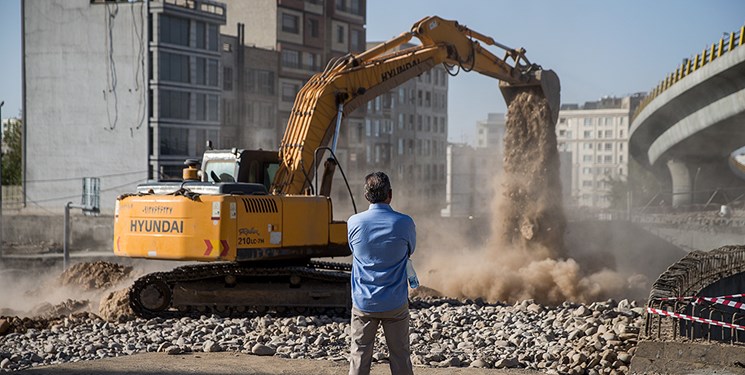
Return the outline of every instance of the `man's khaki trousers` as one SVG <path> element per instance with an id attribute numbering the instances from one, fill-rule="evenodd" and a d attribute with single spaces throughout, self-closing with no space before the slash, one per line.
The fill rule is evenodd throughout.
<path id="1" fill-rule="evenodd" d="M 364 312 L 353 307 L 351 321 L 351 332 L 350 375 L 368 375 L 370 371 L 376 333 L 379 325 L 382 324 L 389 353 L 390 368 L 393 375 L 408 375 L 413 374 L 412 364 L 410 358 L 409 329 L 409 313 L 408 302 L 401 307 L 390 311 L 374 313 Z"/>

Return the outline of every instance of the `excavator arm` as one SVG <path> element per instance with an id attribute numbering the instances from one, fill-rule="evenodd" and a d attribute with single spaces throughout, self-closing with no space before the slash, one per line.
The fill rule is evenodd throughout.
<path id="1" fill-rule="evenodd" d="M 315 151 L 327 145 L 333 136 L 336 121 L 378 96 L 383 94 L 439 64 L 444 64 L 451 70 L 475 71 L 500 81 L 500 88 L 508 105 L 518 92 L 528 90 L 539 92 L 548 99 L 553 121 L 558 117 L 560 87 L 558 78 L 553 71 L 543 69 L 526 58 L 524 49 L 512 49 L 501 44 L 456 22 L 433 16 L 423 19 L 415 24 L 411 30 L 356 56 L 350 55 L 331 61 L 324 71 L 313 76 L 298 92 L 279 151 L 280 164 L 271 189 L 274 194 L 303 194 L 310 186 L 315 168 L 313 164 Z M 421 41 L 421 45 L 398 51 L 394 49 L 415 37 Z M 505 56 L 501 59 L 483 47 L 481 43 L 505 50 Z"/>

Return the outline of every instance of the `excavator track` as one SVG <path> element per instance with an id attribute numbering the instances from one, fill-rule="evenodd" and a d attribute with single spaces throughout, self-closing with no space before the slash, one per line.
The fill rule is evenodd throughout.
<path id="1" fill-rule="evenodd" d="M 350 279 L 351 264 L 311 261 L 290 265 L 243 263 L 224 263 L 189 265 L 166 272 L 151 273 L 136 280 L 129 291 L 129 304 L 136 315 L 145 318 L 174 318 L 215 314 L 227 317 L 246 317 L 266 314 L 285 315 L 348 315 L 351 308 Z"/>

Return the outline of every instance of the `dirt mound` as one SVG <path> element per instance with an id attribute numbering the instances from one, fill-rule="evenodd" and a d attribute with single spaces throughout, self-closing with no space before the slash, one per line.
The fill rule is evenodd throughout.
<path id="1" fill-rule="evenodd" d="M 122 289 L 105 294 L 102 298 L 99 305 L 99 315 L 104 319 L 110 321 L 118 321 L 127 320 L 135 317 L 134 313 L 129 305 L 129 297 L 128 299 L 129 288 Z"/>
<path id="2" fill-rule="evenodd" d="M 76 286 L 84 290 L 90 290 L 105 289 L 113 287 L 123 280 L 129 277 L 132 272 L 133 267 L 102 261 L 95 262 L 87 262 L 75 264 L 62 273 L 60 277 L 60 281 L 62 285 L 67 285 Z"/>

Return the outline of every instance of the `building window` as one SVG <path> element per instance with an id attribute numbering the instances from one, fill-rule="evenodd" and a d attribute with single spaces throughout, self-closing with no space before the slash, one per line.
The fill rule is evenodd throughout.
<path id="1" fill-rule="evenodd" d="M 593 185 L 593 181 L 591 180 L 583 180 L 582 182 L 582 186 L 585 187 L 592 187 Z"/>
<path id="2" fill-rule="evenodd" d="M 594 125 L 592 123 L 592 121 L 593 123 L 592 118 L 584 118 L 584 126 L 590 126 Z"/>
<path id="3" fill-rule="evenodd" d="M 588 167 L 584 167 L 583 169 L 582 167 L 582 173 L 585 174 L 592 174 L 592 168 Z"/>
<path id="4" fill-rule="evenodd" d="M 189 20 L 181 18 L 164 15 L 160 16 L 161 42 L 185 46 L 189 46 Z"/>
<path id="5" fill-rule="evenodd" d="M 320 71 L 320 59 L 317 54 L 309 52 L 304 52 L 302 56 L 303 56 L 303 67 L 305 70 Z"/>
<path id="6" fill-rule="evenodd" d="M 318 38 L 319 36 L 319 23 L 318 19 L 311 18 L 307 18 L 307 35 L 313 38 Z"/>
<path id="7" fill-rule="evenodd" d="M 339 25 L 337 25 L 336 30 L 336 35 L 337 43 L 344 43 L 345 41 L 345 29 L 343 26 Z"/>
<path id="8" fill-rule="evenodd" d="M 282 31 L 295 34 L 299 34 L 299 18 L 298 16 L 286 13 L 282 13 Z"/>
<path id="9" fill-rule="evenodd" d="M 164 118 L 179 119 L 189 119 L 190 109 L 190 95 L 188 92 L 168 90 L 160 90 L 160 117 Z"/>
<path id="10" fill-rule="evenodd" d="M 186 83 L 190 82 L 189 60 L 189 56 L 165 52 L 160 52 L 159 56 L 160 60 L 159 69 L 160 79 L 166 81 Z"/>
<path id="11" fill-rule="evenodd" d="M 212 51 L 218 51 L 218 29 L 216 25 L 208 24 L 201 22 L 196 22 L 196 48 L 209 50 Z"/>
<path id="12" fill-rule="evenodd" d="M 346 0 L 336 0 L 335 3 L 336 10 L 342 11 L 346 11 L 347 9 L 346 4 Z"/>
<path id="13" fill-rule="evenodd" d="M 298 51 L 286 49 L 283 49 L 281 55 L 281 63 L 283 67 L 298 69 L 300 68 L 300 54 Z"/>
<path id="14" fill-rule="evenodd" d="M 613 138 L 613 133 L 612 135 L 613 131 L 611 130 L 605 130 L 605 138 Z"/>
<path id="15" fill-rule="evenodd" d="M 593 149 L 593 144 L 591 143 L 584 143 L 583 145 L 583 149 L 587 149 L 589 150 Z"/>
<path id="16" fill-rule="evenodd" d="M 592 135 L 591 131 L 584 131 L 583 136 L 586 140 L 587 139 L 592 137 Z"/>
<path id="17" fill-rule="evenodd" d="M 358 15 L 362 15 L 362 9 L 361 4 L 362 0 L 351 0 L 351 4 L 350 9 L 352 14 Z"/>
<path id="18" fill-rule="evenodd" d="M 259 109 L 259 126 L 265 128 L 273 128 L 274 126 L 275 117 L 276 109 L 274 105 L 267 103 L 261 103 Z"/>
<path id="19" fill-rule="evenodd" d="M 223 72 L 223 89 L 226 91 L 232 91 L 233 87 L 233 69 L 230 67 L 224 67 Z"/>
<path id="20" fill-rule="evenodd" d="M 184 128 L 175 128 L 162 126 L 158 128 L 159 138 L 160 155 L 169 155 L 188 156 L 188 129 Z"/>
<path id="21" fill-rule="evenodd" d="M 258 93 L 266 95 L 274 95 L 275 92 L 274 87 L 274 72 L 266 70 L 257 70 L 258 89 Z"/>
<path id="22" fill-rule="evenodd" d="M 196 119 L 199 121 L 211 121 L 213 122 L 218 121 L 218 95 L 198 93 L 196 96 Z"/>
<path id="23" fill-rule="evenodd" d="M 592 155 L 584 155 L 583 158 L 583 162 L 592 162 Z"/>
<path id="24" fill-rule="evenodd" d="M 196 60 L 196 70 L 197 76 L 196 83 L 199 85 L 205 85 L 214 87 L 218 87 L 218 61 L 214 59 L 209 59 L 197 57 Z"/>
<path id="25" fill-rule="evenodd" d="M 286 102 L 294 102 L 295 99 L 298 91 L 299 91 L 299 85 L 297 84 L 287 83 L 283 83 L 282 86 L 282 90 L 281 92 L 282 96 L 282 100 Z"/>
<path id="26" fill-rule="evenodd" d="M 613 143 L 605 143 L 604 145 L 604 149 L 607 151 L 609 151 L 613 149 L 612 144 Z"/>
<path id="27" fill-rule="evenodd" d="M 351 31 L 350 42 L 350 50 L 354 52 L 356 52 L 364 50 L 364 39 L 362 36 L 362 31 L 358 29 L 352 29 Z"/>
<path id="28" fill-rule="evenodd" d="M 604 158 L 604 162 L 607 163 L 612 163 L 613 161 L 613 156 L 611 155 L 605 155 Z"/>

